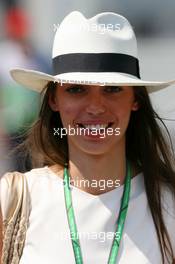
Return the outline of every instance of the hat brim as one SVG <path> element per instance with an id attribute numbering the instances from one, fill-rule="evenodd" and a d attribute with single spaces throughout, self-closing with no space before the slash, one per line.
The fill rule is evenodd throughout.
<path id="1" fill-rule="evenodd" d="M 77 84 L 93 85 L 110 86 L 146 86 L 148 93 L 151 93 L 165 88 L 171 85 L 175 84 L 175 80 L 168 81 L 164 82 L 148 81 L 144 81 L 135 77 L 131 75 L 122 73 L 106 72 L 79 72 L 65 73 L 54 76 L 41 72 L 37 71 L 24 69 L 21 68 L 11 69 L 10 72 L 11 76 L 17 83 L 30 89 L 40 93 L 48 83 L 51 81 L 60 83 L 62 86 L 64 83 Z"/>

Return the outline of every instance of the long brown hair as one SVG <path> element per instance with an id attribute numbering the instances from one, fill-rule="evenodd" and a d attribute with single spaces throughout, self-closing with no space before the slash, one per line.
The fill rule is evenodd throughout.
<path id="1" fill-rule="evenodd" d="M 166 184 L 175 197 L 175 174 L 173 166 L 174 157 L 172 152 L 169 151 L 169 148 L 160 128 L 160 123 L 164 126 L 167 131 L 168 136 L 170 137 L 167 129 L 162 120 L 154 110 L 151 104 L 147 91 L 145 87 L 134 87 L 135 98 L 138 102 L 140 106 L 139 110 L 132 112 L 129 124 L 126 133 L 126 154 L 128 159 L 136 166 L 140 167 L 144 175 L 144 180 L 147 197 L 149 205 L 152 215 L 156 230 L 162 257 L 163 264 L 165 261 L 165 256 L 168 262 L 173 259 L 173 251 L 169 236 L 163 219 L 161 196 L 161 188 L 162 184 Z M 68 152 L 67 136 L 60 138 L 54 134 L 54 129 L 61 128 L 63 127 L 59 113 L 52 111 L 48 103 L 49 94 L 54 97 L 54 95 L 57 83 L 50 82 L 45 89 L 41 108 L 38 119 L 29 131 L 27 139 L 24 144 L 32 159 L 34 167 L 57 164 L 62 167 L 69 161 Z"/>

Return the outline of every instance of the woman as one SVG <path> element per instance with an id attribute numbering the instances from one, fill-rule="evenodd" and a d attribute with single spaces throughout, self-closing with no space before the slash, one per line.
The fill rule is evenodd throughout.
<path id="1" fill-rule="evenodd" d="M 1 182 L 1 205 L 5 229 L 3 263 L 113 263 L 172 263 L 175 256 L 175 238 L 174 234 L 175 226 L 175 173 L 172 165 L 174 161 L 165 141 L 158 123 L 160 119 L 153 109 L 148 94 L 166 87 L 175 82 L 148 82 L 140 80 L 135 35 L 128 21 L 123 17 L 114 13 L 103 13 L 87 20 L 80 12 L 73 12 L 64 19 L 56 33 L 53 50 L 53 59 L 54 77 L 43 73 L 19 69 L 14 70 L 10 73 L 17 82 L 43 93 L 43 100 L 38 120 L 30 130 L 26 143 L 27 149 L 36 165 L 40 164 L 41 168 L 36 168 L 24 174 L 21 179 L 19 173 L 11 173 L 4 176 Z M 9 210 L 13 208 L 20 208 L 12 229 L 9 223 Z M 26 187 L 22 196 L 19 189 L 13 188 L 15 180 L 18 185 Z M 17 198 L 14 194 L 20 197 L 21 203 L 16 202 Z M 12 195 L 11 188 L 16 190 Z M 27 224 L 26 237 L 24 232 Z M 14 243 L 9 243 L 11 237 Z M 16 249 L 11 250 L 12 246 Z"/>

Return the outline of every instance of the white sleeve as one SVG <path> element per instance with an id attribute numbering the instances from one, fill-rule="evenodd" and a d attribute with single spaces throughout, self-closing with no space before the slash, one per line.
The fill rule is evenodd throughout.
<path id="1" fill-rule="evenodd" d="M 9 188 L 7 179 L 3 176 L 0 180 L 0 203 L 2 212 L 2 216 L 4 220 L 5 209 L 6 207 L 7 198 L 9 194 Z"/>
<path id="2" fill-rule="evenodd" d="M 174 254 L 174 258 L 175 256 L 175 193 L 173 196 L 173 193 L 166 187 L 164 188 L 163 189 L 162 198 L 162 202 L 163 216 L 165 224 L 166 227 L 171 241 Z"/>

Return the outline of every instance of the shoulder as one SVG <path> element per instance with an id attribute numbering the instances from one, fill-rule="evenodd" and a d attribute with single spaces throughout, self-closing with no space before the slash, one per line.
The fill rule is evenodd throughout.
<path id="1" fill-rule="evenodd" d="M 24 174 L 26 178 L 28 185 L 29 190 L 32 190 L 35 185 L 39 184 L 44 185 L 46 183 L 52 182 L 61 178 L 62 171 L 58 172 L 52 169 L 51 169 L 47 166 L 40 168 L 36 168 L 29 171 L 25 173 Z"/>
<path id="2" fill-rule="evenodd" d="M 16 171 L 10 172 L 5 173 L 1 178 L 0 181 L 0 203 L 2 211 L 2 215 L 5 215 L 5 211 L 7 207 L 7 201 L 11 202 L 14 198 L 16 200 L 19 195 L 20 197 L 20 193 L 22 193 L 23 186 L 25 185 L 31 195 L 34 186 L 39 182 L 43 181 L 44 178 L 47 179 L 47 183 L 53 176 L 53 178 L 55 177 L 56 179 L 56 175 L 49 170 L 47 166 L 45 167 L 33 169 L 25 173 L 21 173 Z"/>
<path id="3" fill-rule="evenodd" d="M 31 190 L 33 186 L 34 185 L 42 181 L 42 182 L 49 181 L 57 180 L 62 178 L 62 170 L 57 168 L 57 170 L 55 166 L 50 167 L 50 168 L 47 166 L 44 167 L 38 168 L 35 168 L 31 170 L 24 173 L 21 173 L 16 171 L 12 172 L 8 172 L 4 174 L 0 180 L 0 196 L 3 193 L 8 193 L 10 190 L 12 185 L 16 180 L 19 184 L 19 181 L 24 180 L 27 184 L 29 190 Z"/>
<path id="4" fill-rule="evenodd" d="M 62 187 L 62 176 L 63 172 L 62 170 L 58 170 L 58 168 L 51 166 L 53 167 L 44 166 L 46 167 L 34 169 L 26 173 L 25 174 L 25 175 L 27 179 L 29 191 L 31 195 L 31 197 L 35 202 L 39 200 L 44 199 L 45 194 L 46 196 L 50 194 L 51 193 L 53 194 L 58 192 L 59 189 L 57 189 Z"/>
<path id="5" fill-rule="evenodd" d="M 9 172 L 5 173 L 1 178 L 0 181 L 1 191 L 4 187 L 6 189 L 10 189 L 12 184 L 14 184 L 15 181 L 18 181 L 18 184 L 21 179 L 27 180 L 28 183 L 30 183 L 30 181 L 35 180 L 38 178 L 34 176 L 42 175 L 46 173 L 46 167 L 44 167 L 42 168 L 33 169 L 27 172 L 23 173 L 17 171 Z"/>

